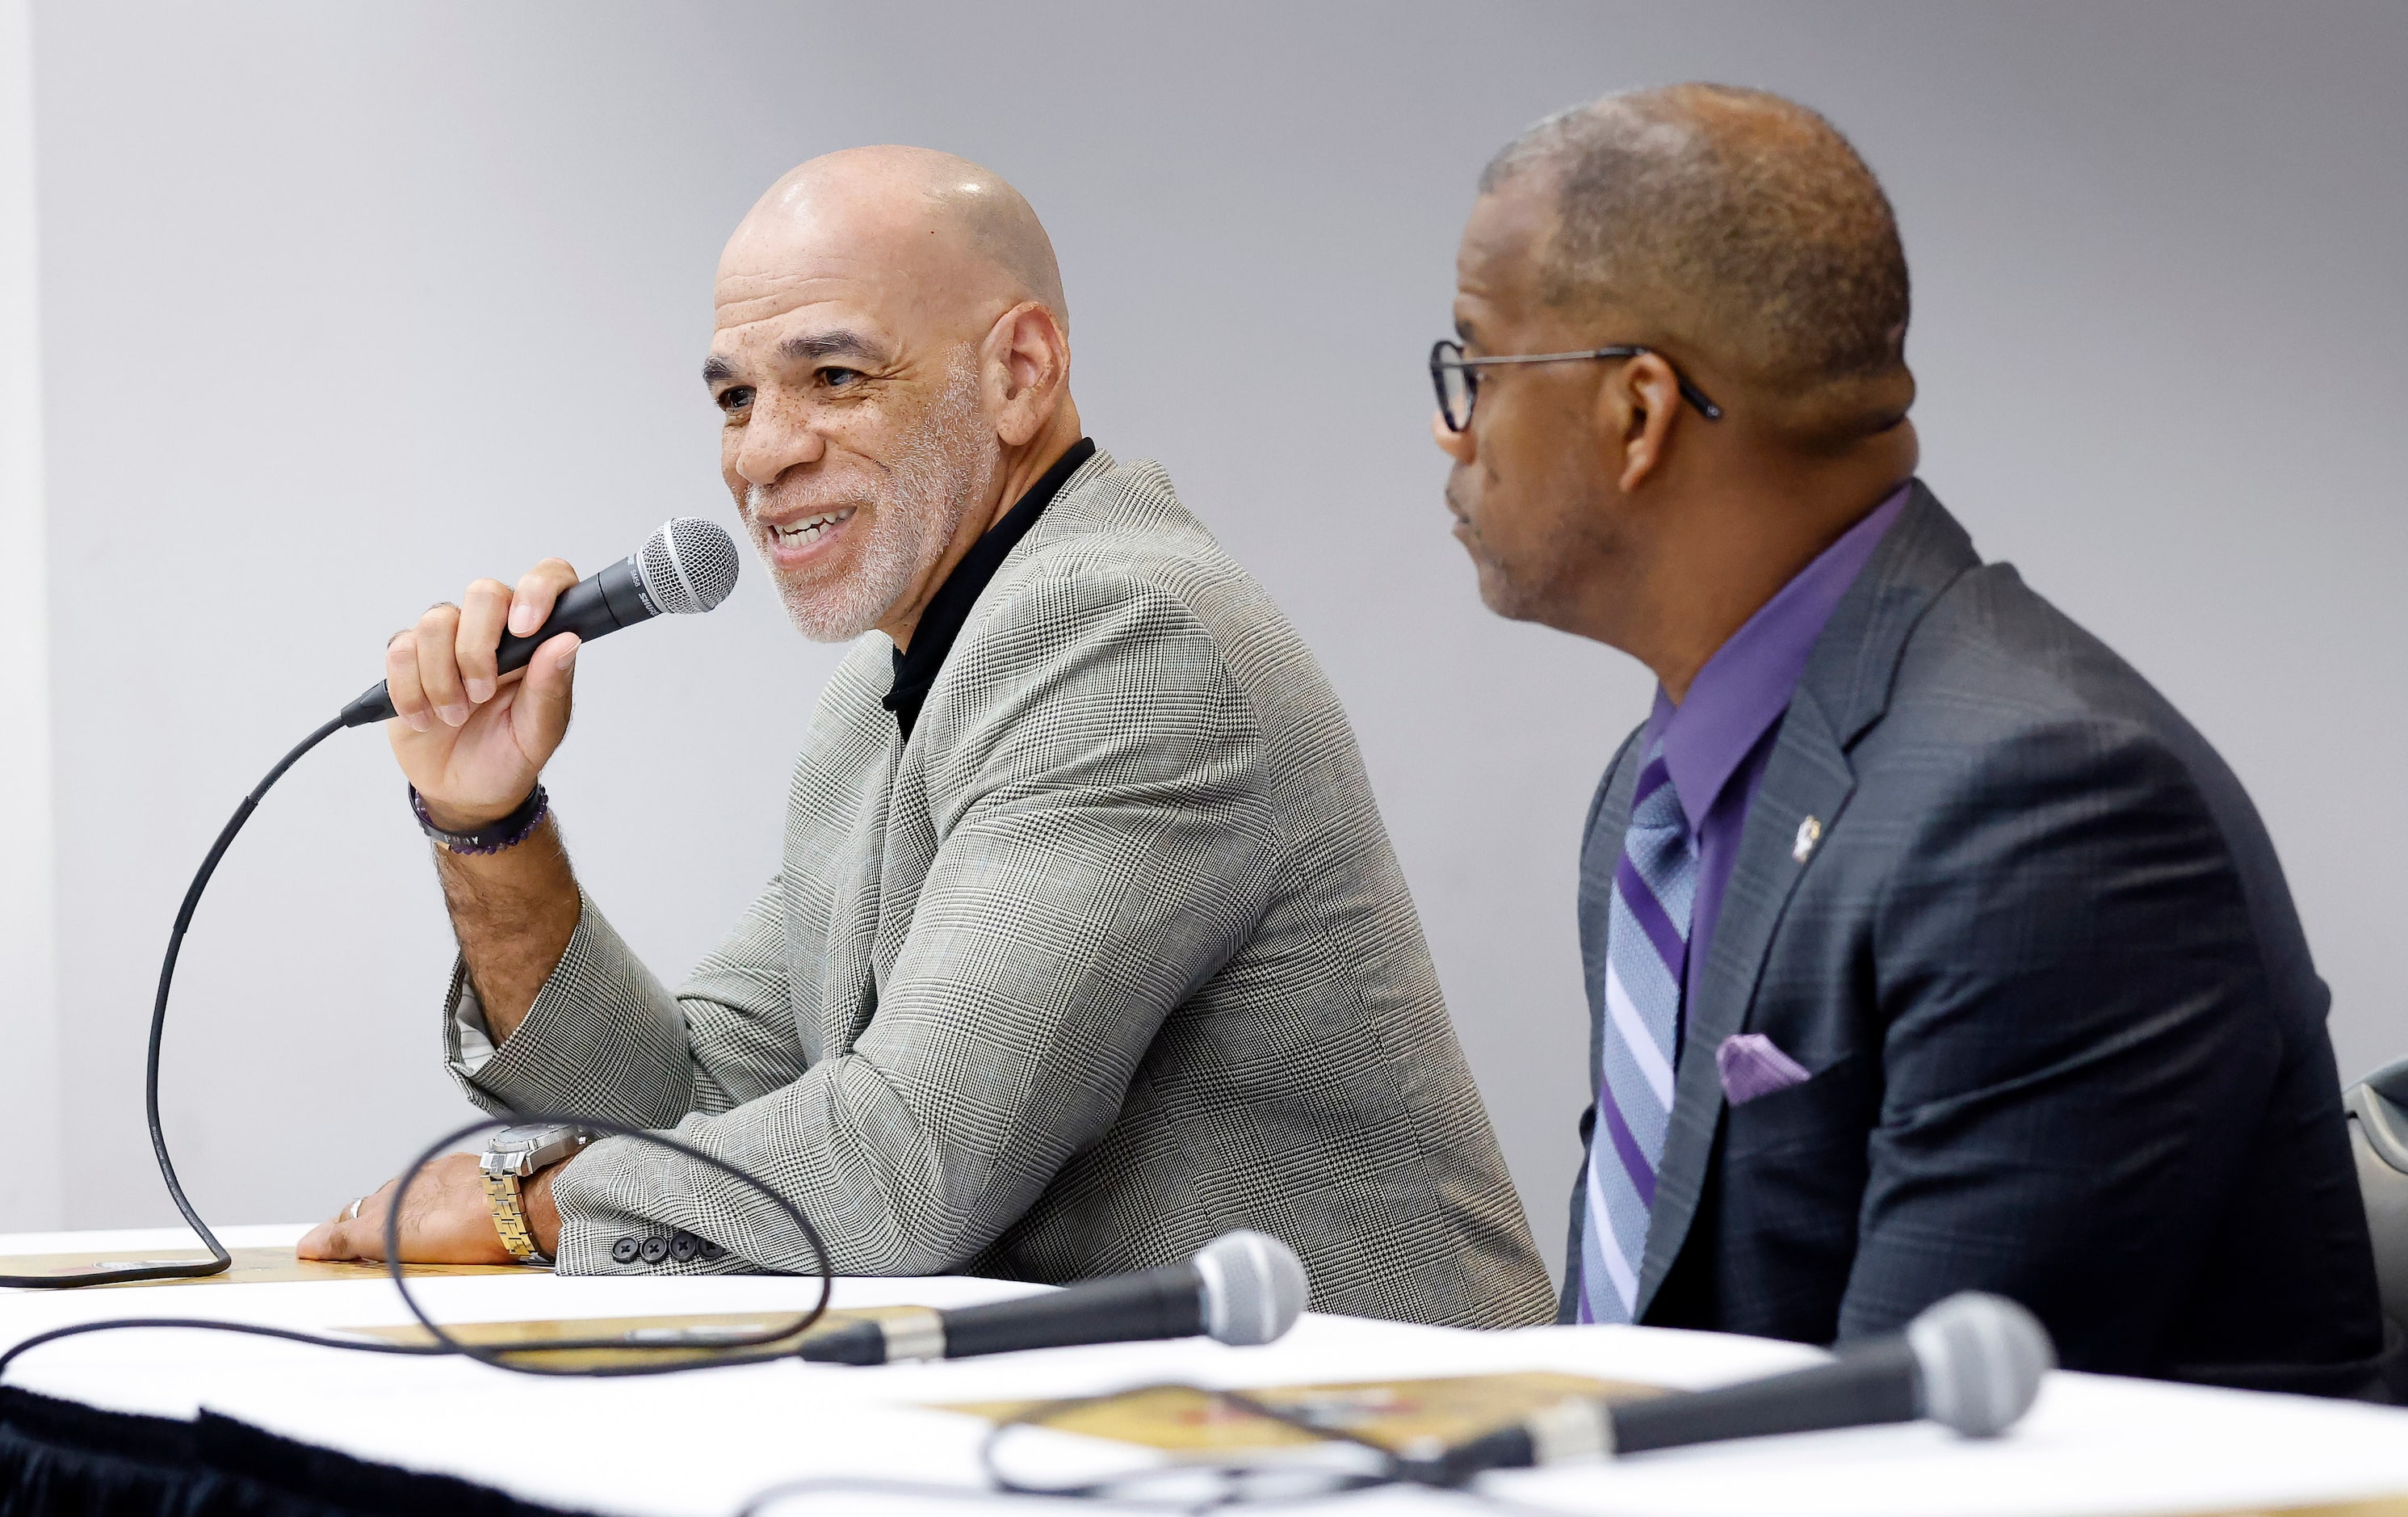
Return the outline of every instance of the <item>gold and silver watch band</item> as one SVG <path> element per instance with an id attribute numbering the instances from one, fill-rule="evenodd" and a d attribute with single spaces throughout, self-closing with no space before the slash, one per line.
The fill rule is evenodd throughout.
<path id="1" fill-rule="evenodd" d="M 510 1254 L 521 1263 L 551 1263 L 538 1246 L 524 1212 L 523 1182 L 551 1165 L 573 1157 L 591 1141 L 592 1134 L 562 1122 L 512 1125 L 494 1134 L 480 1163 L 492 1217 L 500 1238 Z"/>
<path id="2" fill-rule="evenodd" d="M 486 1169 L 482 1175 L 490 1210 L 498 1235 L 506 1248 L 519 1263 L 551 1263 L 538 1248 L 524 1213 L 519 1176 Z"/>

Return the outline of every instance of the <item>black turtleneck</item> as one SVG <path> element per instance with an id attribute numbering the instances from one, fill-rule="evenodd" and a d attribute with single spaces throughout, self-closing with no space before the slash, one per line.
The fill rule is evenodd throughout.
<path id="1" fill-rule="evenodd" d="M 929 601 L 913 632 L 908 648 L 894 651 L 894 680 L 883 705 L 896 715 L 903 740 L 909 741 L 921 708 L 974 603 L 1010 553 L 1028 532 L 1064 484 L 1096 452 L 1095 442 L 1084 437 L 1063 455 L 965 555 Z"/>

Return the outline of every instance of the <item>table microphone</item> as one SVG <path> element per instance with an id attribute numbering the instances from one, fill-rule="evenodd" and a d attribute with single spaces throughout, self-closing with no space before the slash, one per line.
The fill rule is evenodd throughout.
<path id="1" fill-rule="evenodd" d="M 1902 1334 L 1843 1349 L 1828 1364 L 1729 1386 L 1614 1405 L 1588 1397 L 1567 1397 L 1503 1429 L 1455 1448 L 1405 1456 L 1407 1478 L 1431 1484 L 1455 1486 L 1484 1470 L 1550 1465 L 1719 1440 L 1929 1419 L 1969 1437 L 1995 1437 L 2015 1423 L 2032 1404 L 2043 1374 L 2055 1365 L 2054 1345 L 2042 1324 L 2019 1304 L 1994 1294 L 1967 1291 L 1948 1297 L 1914 1318 Z"/>
<path id="2" fill-rule="evenodd" d="M 524 638 L 505 632 L 496 650 L 496 673 L 507 673 L 525 667 L 541 643 L 562 632 L 574 632 L 586 642 L 665 614 L 696 614 L 711 611 L 724 601 L 736 585 L 739 560 L 734 542 L 724 527 L 707 519 L 686 517 L 668 520 L 634 554 L 579 583 L 560 596 L 548 620 L 534 633 Z M 342 710 L 341 726 L 356 727 L 395 716 L 386 682 L 380 682 Z"/>
<path id="3" fill-rule="evenodd" d="M 1157 1268 L 1084 1281 L 1054 1292 L 950 1310 L 920 1308 L 853 1322 L 805 1339 L 798 1357 L 810 1362 L 872 1365 L 909 1360 L 952 1359 L 1033 1349 L 1209 1336 L 1224 1343 L 1241 1346 L 1269 1343 L 1285 1334 L 1302 1311 L 1308 1295 L 1308 1279 L 1296 1254 L 1282 1241 L 1259 1232 L 1241 1230 L 1226 1233 L 1188 1260 Z"/>

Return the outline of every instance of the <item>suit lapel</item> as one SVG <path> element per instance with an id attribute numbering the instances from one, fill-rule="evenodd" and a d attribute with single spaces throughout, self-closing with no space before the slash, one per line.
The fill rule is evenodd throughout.
<path id="1" fill-rule="evenodd" d="M 1980 562 L 1964 531 L 1918 481 L 1909 504 L 1826 624 L 1793 696 L 1745 822 L 1706 962 L 1691 979 L 1671 1111 L 1641 1269 L 1635 1320 L 1641 1320 L 1683 1248 L 1704 1190 L 1725 1104 L 1714 1051 L 1725 1039 L 1744 1029 L 1777 926 L 1799 881 L 1821 851 L 1812 846 L 1802 861 L 1796 855 L 1803 823 L 1812 816 L 1817 838 L 1837 825 L 1856 783 L 1847 749 L 1880 718 L 1909 633 L 1948 584 Z"/>

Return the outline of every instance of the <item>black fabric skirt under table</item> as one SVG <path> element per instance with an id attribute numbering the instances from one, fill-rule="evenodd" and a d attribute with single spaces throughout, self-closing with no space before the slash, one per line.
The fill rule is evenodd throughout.
<path id="1" fill-rule="evenodd" d="M 191 1422 L 108 1411 L 15 1389 L 0 1388 L 0 1517 L 409 1517 L 431 1512 L 449 1517 L 571 1517 L 556 1509 L 525 1503 L 498 1491 L 447 1476 L 416 1473 L 289 1439 L 207 1410 Z"/>

